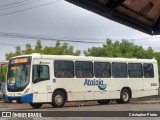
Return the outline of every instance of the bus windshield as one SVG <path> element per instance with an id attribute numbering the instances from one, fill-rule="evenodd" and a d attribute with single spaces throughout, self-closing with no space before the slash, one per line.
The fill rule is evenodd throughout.
<path id="1" fill-rule="evenodd" d="M 25 62 L 19 60 L 18 62 L 15 62 L 16 60 L 15 61 L 14 59 L 14 63 L 12 59 L 8 67 L 7 82 L 7 88 L 9 92 L 15 92 L 24 90 L 27 85 L 29 84 L 30 78 L 30 66 L 31 66 L 30 62 L 25 61 Z"/>

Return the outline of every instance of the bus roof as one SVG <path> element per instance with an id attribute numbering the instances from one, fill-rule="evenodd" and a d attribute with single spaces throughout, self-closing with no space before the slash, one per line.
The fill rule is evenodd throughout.
<path id="1" fill-rule="evenodd" d="M 24 55 L 13 57 L 14 58 L 21 57 L 25 57 L 29 56 L 28 57 L 30 56 L 34 59 L 42 59 L 40 58 L 44 59 L 48 59 L 61 60 L 71 60 L 75 61 L 73 60 L 80 61 L 105 61 L 118 62 L 116 61 L 121 62 L 142 62 L 146 63 L 149 62 L 153 62 L 151 63 L 157 62 L 154 58 L 152 59 L 143 59 L 131 58 L 127 58 L 113 57 L 115 58 L 111 57 L 101 57 L 85 56 L 80 56 L 64 55 L 43 55 L 38 53 L 34 53 L 32 54 Z"/>

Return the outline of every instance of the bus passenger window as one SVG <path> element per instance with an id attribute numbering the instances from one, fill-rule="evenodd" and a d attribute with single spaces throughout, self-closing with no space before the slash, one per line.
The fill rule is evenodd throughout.
<path id="1" fill-rule="evenodd" d="M 144 63 L 143 66 L 144 77 L 147 78 L 153 78 L 154 76 L 153 64 L 148 64 Z"/>
<path id="2" fill-rule="evenodd" d="M 86 78 L 92 78 L 93 76 L 92 72 L 87 72 L 86 76 L 88 77 Z"/>
<path id="3" fill-rule="evenodd" d="M 127 70 L 127 64 L 125 63 L 112 63 L 112 76 L 115 78 L 127 78 L 128 77 Z"/>
<path id="4" fill-rule="evenodd" d="M 76 61 L 75 64 L 75 70 L 76 72 L 75 73 L 77 78 L 92 78 L 93 76 L 93 63 L 88 61 Z"/>
<path id="5" fill-rule="evenodd" d="M 102 78 L 110 78 L 111 76 L 111 67 L 110 63 L 104 62 L 95 62 L 94 65 L 94 71 L 95 77 Z"/>
<path id="6" fill-rule="evenodd" d="M 74 76 L 74 65 L 73 61 L 69 61 L 55 60 L 54 63 L 54 74 L 56 78 L 73 78 Z"/>
<path id="7" fill-rule="evenodd" d="M 62 78 L 64 77 L 64 71 L 62 70 L 58 70 L 58 74 L 57 77 Z"/>
<path id="8" fill-rule="evenodd" d="M 142 78 L 143 76 L 142 64 L 140 63 L 129 63 L 128 66 L 129 77 L 132 78 Z"/>
<path id="9" fill-rule="evenodd" d="M 82 76 L 82 72 L 77 70 L 75 73 L 76 75 L 76 77 L 81 78 Z"/>

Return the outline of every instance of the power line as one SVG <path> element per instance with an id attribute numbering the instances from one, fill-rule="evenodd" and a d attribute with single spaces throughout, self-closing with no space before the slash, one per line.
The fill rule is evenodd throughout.
<path id="1" fill-rule="evenodd" d="M 34 39 L 43 39 L 41 40 L 51 39 L 52 41 L 53 37 L 44 36 L 40 35 L 35 35 L 37 36 L 33 35 L 23 34 L 10 33 L 0 32 L 0 37 L 8 37 L 9 36 L 11 38 L 20 38 L 25 37 L 23 38 L 27 37 L 28 40 L 28 38 L 31 39 L 29 38 Z M 89 40 L 93 41 L 94 40 L 99 40 L 97 41 L 102 40 L 106 40 L 102 38 L 101 39 L 99 38 L 95 39 L 97 38 L 85 38 L 73 37 L 69 36 L 71 37 L 65 37 L 55 36 L 54 38 L 57 40 L 55 41 L 60 40 L 69 40 L 67 39 L 72 40 Z"/>
<path id="2" fill-rule="evenodd" d="M 76 40 L 66 39 L 53 38 L 49 37 L 38 36 L 28 35 L 21 34 L 9 33 L 4 33 L 0 32 L 0 37 L 16 38 L 33 39 L 37 39 L 35 40 L 40 39 L 41 40 L 56 41 L 70 42 L 85 43 L 106 43 L 101 41 L 102 42 L 97 41 L 99 42 L 95 41 L 87 41 L 75 39 Z"/>
<path id="3" fill-rule="evenodd" d="M 76 37 L 68 38 L 56 38 L 43 36 L 37 35 L 38 36 L 33 35 L 21 34 L 12 33 L 0 32 L 0 37 L 15 38 L 19 38 L 28 39 L 39 40 L 37 39 L 41 40 L 54 41 L 72 42 L 83 43 L 105 43 L 107 42 L 105 41 L 93 41 L 94 40 L 104 40 L 106 39 L 102 39 L 86 38 L 80 38 Z M 129 41 L 132 40 L 132 41 L 136 40 L 149 39 L 153 39 L 153 36 L 152 38 L 142 38 L 132 39 L 128 39 Z M 160 38 L 160 37 L 154 37 L 154 38 L 158 38 L 156 39 Z M 113 40 L 116 41 L 120 41 L 118 40 Z M 93 40 L 91 41 L 88 40 Z"/>
<path id="4" fill-rule="evenodd" d="M 27 46 L 23 44 L 23 45 L 12 44 L 6 43 L 0 43 L 0 46 L 6 46 L 4 45 L 9 46 L 15 46 L 13 47 L 21 46 L 25 46 L 23 47 Z M 51 44 L 53 45 L 49 44 L 45 44 L 48 46 L 51 45 L 52 46 L 57 44 Z M 31 45 L 31 47 L 35 47 L 37 45 Z M 28 44 L 27 42 L 26 44 Z"/>
<path id="5" fill-rule="evenodd" d="M 25 8 L 27 9 L 18 10 L 13 12 L 3 13 L 5 14 L 0 14 L 0 16 L 4 16 L 17 13 L 22 12 L 33 9 L 44 6 L 49 5 L 60 1 L 62 0 L 58 0 L 56 1 L 51 2 L 43 4 L 41 4 L 33 7 Z"/>
<path id="6" fill-rule="evenodd" d="M 37 39 L 35 40 L 39 39 L 41 40 L 56 41 L 70 42 L 85 43 L 106 43 L 106 41 L 93 41 L 94 40 L 104 40 L 106 39 L 102 39 L 86 38 L 80 38 L 76 37 L 66 38 L 57 38 L 42 36 L 39 35 L 37 36 L 34 35 L 33 37 L 33 35 L 21 34 L 12 33 L 0 32 L 0 37 L 14 38 L 18 38 L 31 39 Z M 149 39 L 153 39 L 153 37 L 152 38 L 143 38 L 131 39 L 127 39 L 127 40 L 131 41 L 130 40 L 134 41 L 135 40 Z M 160 38 L 160 37 L 154 37 L 155 38 L 157 39 Z M 113 41 L 118 41 L 121 39 L 117 40 L 119 39 L 115 40 Z M 92 41 L 88 41 L 91 40 L 92 40 Z"/>
<path id="7" fill-rule="evenodd" d="M 21 6 L 23 6 L 34 3 L 42 0 L 36 0 L 34 1 L 22 4 L 16 5 L 9 7 L 1 8 L 0 10 L 4 10 L 13 8 Z"/>
<path id="8" fill-rule="evenodd" d="M 24 0 L 22 1 L 16 2 L 3 5 L 0 6 L 1 7 L 11 6 L 17 4 L 22 3 L 30 0 Z"/>

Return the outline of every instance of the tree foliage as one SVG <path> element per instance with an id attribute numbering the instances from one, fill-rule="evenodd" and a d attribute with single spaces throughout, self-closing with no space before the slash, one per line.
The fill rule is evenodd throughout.
<path id="1" fill-rule="evenodd" d="M 58 43 L 57 41 L 56 46 L 52 47 L 45 47 L 43 50 L 43 54 L 47 54 L 62 55 L 74 55 L 79 56 L 80 55 L 80 51 L 79 50 L 75 52 L 74 53 L 74 49 L 73 46 L 69 46 L 68 43 L 65 43 L 61 45 L 59 41 Z"/>
<path id="2" fill-rule="evenodd" d="M 114 42 L 113 43 L 111 39 L 107 39 L 105 45 L 104 43 L 102 47 L 95 47 L 89 48 L 89 49 L 84 51 L 84 54 L 87 56 L 106 57 L 120 57 L 131 58 L 135 58 L 152 59 L 154 56 L 154 50 L 153 52 L 152 48 L 148 48 L 147 50 L 144 50 L 142 46 L 135 45 L 124 39 L 125 40 L 121 40 L 123 41 L 121 42 L 118 41 Z"/>
<path id="3" fill-rule="evenodd" d="M 6 54 L 6 60 L 8 60 L 12 57 L 20 55 L 35 53 L 39 53 L 49 55 L 72 55 L 79 56 L 81 52 L 79 51 L 81 50 L 78 50 L 74 51 L 74 47 L 73 46 L 69 46 L 68 43 L 65 43 L 61 44 L 58 40 L 55 46 L 50 46 L 52 47 L 45 46 L 43 49 L 43 47 L 40 40 L 39 39 L 36 43 L 35 47 L 33 50 L 30 44 L 26 44 L 26 48 L 25 50 L 21 50 L 21 48 L 22 47 L 18 46 L 15 48 L 15 52 L 11 52 Z"/>
<path id="4" fill-rule="evenodd" d="M 7 65 L 8 64 L 1 66 L 0 69 L 1 72 L 0 77 L 0 82 L 5 82 L 6 78 Z"/>

